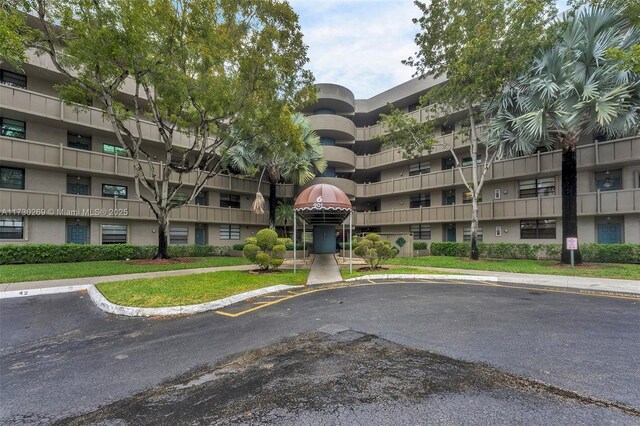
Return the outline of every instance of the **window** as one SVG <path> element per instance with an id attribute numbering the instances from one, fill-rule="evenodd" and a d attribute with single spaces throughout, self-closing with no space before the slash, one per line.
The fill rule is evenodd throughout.
<path id="1" fill-rule="evenodd" d="M 520 239 L 556 239 L 556 219 L 541 219 L 539 220 L 524 220 L 520 221 Z"/>
<path id="2" fill-rule="evenodd" d="M 220 225 L 220 240 L 240 240 L 240 225 Z"/>
<path id="3" fill-rule="evenodd" d="M 537 179 L 522 181 L 521 180 L 519 184 L 520 188 L 520 198 L 534 198 L 540 196 L 551 196 L 555 195 L 555 178 L 552 177 L 550 178 Z"/>
<path id="4" fill-rule="evenodd" d="M 78 134 L 74 134 L 68 133 L 67 136 L 67 146 L 70 148 L 86 150 L 91 150 L 91 136 L 83 136 Z"/>
<path id="5" fill-rule="evenodd" d="M 15 240 L 18 239 L 23 239 L 24 235 L 24 221 L 23 217 L 15 216 L 0 216 L 0 240 L 5 239 Z"/>
<path id="6" fill-rule="evenodd" d="M 420 108 L 420 104 L 419 103 L 415 103 L 408 106 L 408 112 L 412 112 L 418 110 Z"/>
<path id="7" fill-rule="evenodd" d="M 420 224 L 418 225 L 410 225 L 410 231 L 413 235 L 415 240 L 431 240 L 431 225 Z"/>
<path id="8" fill-rule="evenodd" d="M 320 144 L 324 146 L 334 146 L 336 145 L 336 141 L 332 138 L 322 137 L 320 139 Z"/>
<path id="9" fill-rule="evenodd" d="M 445 170 L 449 170 L 455 168 L 455 162 L 452 156 L 447 158 L 444 158 L 442 161 L 442 169 Z"/>
<path id="10" fill-rule="evenodd" d="M 455 124 L 453 123 L 446 123 L 441 126 L 441 134 L 444 135 L 451 134 L 455 129 Z"/>
<path id="11" fill-rule="evenodd" d="M 67 194 L 86 195 L 90 195 L 90 185 L 91 181 L 90 178 L 69 176 L 67 178 Z"/>
<path id="12" fill-rule="evenodd" d="M 603 191 L 619 190 L 622 189 L 622 175 L 621 170 L 611 170 L 613 171 L 597 172 L 595 173 L 595 177 L 596 189 Z"/>
<path id="13" fill-rule="evenodd" d="M 422 174 L 430 173 L 430 162 L 418 162 L 420 163 L 411 164 L 409 168 L 409 175 L 412 176 Z"/>
<path id="14" fill-rule="evenodd" d="M 208 205 L 207 202 L 207 195 L 206 191 L 201 191 L 195 198 L 195 204 L 198 205 Z"/>
<path id="15" fill-rule="evenodd" d="M 127 240 L 127 226 L 125 225 L 103 224 L 101 230 L 102 228 L 102 244 L 126 244 Z"/>
<path id="16" fill-rule="evenodd" d="M 13 168 L 5 167 L 0 167 L 0 188 L 10 189 L 14 189 L 25 190 L 25 179 L 24 177 L 25 173 L 24 169 Z"/>
<path id="17" fill-rule="evenodd" d="M 26 139 L 26 123 L 23 121 L 16 120 L 5 118 L 0 118 L 1 135 L 3 136 L 16 138 L 21 139 Z"/>
<path id="18" fill-rule="evenodd" d="M 11 86 L 26 89 L 27 85 L 27 77 L 24 75 L 5 70 L 0 70 L 0 83 Z"/>
<path id="19" fill-rule="evenodd" d="M 472 203 L 472 194 L 470 191 L 463 193 L 463 204 L 468 204 Z M 482 202 L 482 193 L 478 194 L 478 203 Z"/>
<path id="20" fill-rule="evenodd" d="M 128 190 L 127 186 L 120 185 L 106 184 L 102 184 L 102 197 L 128 198 Z"/>
<path id="21" fill-rule="evenodd" d="M 410 198 L 410 208 L 429 207 L 430 207 L 430 193 L 425 193 L 427 194 L 420 194 L 412 195 Z"/>
<path id="22" fill-rule="evenodd" d="M 176 226 L 171 226 L 169 232 L 170 244 L 188 244 L 188 227 Z"/>
<path id="23" fill-rule="evenodd" d="M 471 241 L 471 227 L 464 227 L 463 230 L 463 242 L 467 242 L 470 243 Z M 477 230 L 477 234 L 476 235 L 478 243 L 483 241 L 483 232 L 482 227 L 479 226 Z"/>
<path id="24" fill-rule="evenodd" d="M 108 144 L 103 144 L 103 152 L 107 154 L 109 154 L 121 156 L 127 156 L 127 153 L 125 149 L 119 146 Z"/>
<path id="25" fill-rule="evenodd" d="M 230 194 L 226 194 L 222 193 L 221 195 L 220 193 L 220 207 L 239 208 L 240 208 L 240 196 L 238 195 Z"/>
<path id="26" fill-rule="evenodd" d="M 471 157 L 466 157 L 462 159 L 462 165 L 463 167 L 467 166 L 471 166 L 473 164 L 472 159 Z M 477 155 L 476 162 L 478 164 L 482 164 L 482 159 L 481 155 Z"/>
<path id="27" fill-rule="evenodd" d="M 334 109 L 328 108 L 320 108 L 313 111 L 314 116 L 315 115 L 319 115 L 328 114 L 332 115 L 336 114 L 336 111 Z"/>
<path id="28" fill-rule="evenodd" d="M 456 196 L 454 191 L 450 190 L 443 193 L 443 205 L 455 205 L 456 201 Z"/>

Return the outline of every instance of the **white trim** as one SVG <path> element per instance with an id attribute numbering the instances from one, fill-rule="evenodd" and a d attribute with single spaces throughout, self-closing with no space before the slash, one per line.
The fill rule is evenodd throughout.
<path id="1" fill-rule="evenodd" d="M 347 279 L 346 282 L 365 281 L 375 279 L 427 279 L 450 280 L 480 281 L 498 282 L 498 277 L 494 276 L 461 275 L 449 275 L 427 274 L 371 274 L 363 276 Z"/>
<path id="2" fill-rule="evenodd" d="M 73 286 L 63 286 L 43 288 L 29 289 L 19 290 L 15 290 L 0 292 L 0 299 L 4 299 L 43 295 L 47 295 L 61 293 L 66 293 L 79 291 L 83 290 L 87 290 L 93 286 L 89 285 L 77 285 Z"/>

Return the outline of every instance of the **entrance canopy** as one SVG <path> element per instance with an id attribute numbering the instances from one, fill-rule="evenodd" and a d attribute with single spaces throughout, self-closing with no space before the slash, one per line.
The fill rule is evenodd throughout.
<path id="1" fill-rule="evenodd" d="M 349 215 L 352 209 L 352 205 L 346 194 L 341 190 L 333 185 L 325 184 L 318 184 L 305 189 L 297 198 L 294 205 L 294 209 L 297 214 L 304 219 L 306 223 L 311 225 L 330 224 L 337 225 L 342 223 Z"/>

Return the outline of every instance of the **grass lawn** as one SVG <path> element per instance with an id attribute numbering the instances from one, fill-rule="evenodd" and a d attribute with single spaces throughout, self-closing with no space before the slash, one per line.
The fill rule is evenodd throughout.
<path id="1" fill-rule="evenodd" d="M 538 274 L 595 277 L 640 280 L 640 265 L 634 264 L 618 264 L 598 263 L 581 265 L 572 270 L 569 266 L 560 265 L 558 261 L 546 261 L 511 259 L 482 259 L 478 261 L 471 261 L 467 258 L 436 256 L 405 258 L 390 259 L 389 263 L 405 266 L 435 267 L 504 272 Z"/>
<path id="2" fill-rule="evenodd" d="M 399 267 L 395 266 L 385 265 L 385 268 L 389 268 L 388 270 L 368 271 L 359 271 L 354 267 L 353 271 L 350 275 L 348 267 L 340 270 L 343 279 L 358 277 L 367 275 L 380 274 L 443 274 L 442 271 L 423 269 L 419 268 L 407 267 Z"/>
<path id="3" fill-rule="evenodd" d="M 33 264 L 19 265 L 0 265 L 0 283 L 5 283 L 82 277 L 115 275 L 136 273 L 186 269 L 226 266 L 243 265 L 248 263 L 243 257 L 203 257 L 201 258 L 193 258 L 194 262 L 158 265 L 140 265 L 125 261 L 101 261 L 66 263 Z"/>
<path id="4" fill-rule="evenodd" d="M 287 271 L 276 273 L 255 275 L 245 271 L 223 271 L 183 276 L 132 280 L 97 284 L 97 287 L 108 300 L 119 305 L 142 307 L 165 307 L 197 304 L 216 300 L 237 294 L 278 284 L 297 285 L 302 285 L 306 283 L 309 270 L 298 270 L 297 274 Z"/>

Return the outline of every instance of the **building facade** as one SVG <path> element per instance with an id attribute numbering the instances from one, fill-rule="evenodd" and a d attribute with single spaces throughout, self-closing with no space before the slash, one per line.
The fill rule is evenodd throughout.
<path id="1" fill-rule="evenodd" d="M 156 222 L 149 208 L 135 196 L 132 161 L 124 155 L 109 124 L 98 108 L 77 108 L 61 103 L 53 86 L 63 80 L 47 57 L 31 55 L 20 74 L 4 64 L 0 65 L 0 243 L 110 243 L 157 244 Z M 379 138 L 385 131 L 377 122 L 390 103 L 421 121 L 428 119 L 428 110 L 417 108 L 419 97 L 441 80 L 412 80 L 366 100 L 355 99 L 350 89 L 332 84 L 319 84 L 318 103 L 303 110 L 320 136 L 329 168 L 309 184 L 329 183 L 345 191 L 355 208 L 354 221 L 357 232 L 412 233 L 414 241 L 466 241 L 470 239 L 471 200 L 447 150 L 438 146 L 426 156 L 408 160 L 397 150 L 383 148 Z M 480 236 L 486 242 L 560 243 L 562 207 L 560 189 L 561 151 L 551 151 L 497 162 L 488 173 L 480 205 Z M 640 137 L 610 141 L 582 140 L 578 148 L 578 210 L 580 242 L 640 243 Z M 209 181 L 201 195 L 193 203 L 172 211 L 169 243 L 227 245 L 242 241 L 267 225 L 267 215 L 254 215 L 249 209 L 259 185 L 256 180 L 219 175 Z M 444 117 L 437 136 L 453 143 L 463 163 L 468 162 L 468 147 L 454 137 L 463 117 Z M 161 153 L 156 127 L 150 122 L 142 128 L 147 151 Z M 282 184 L 277 188 L 279 198 L 294 198 L 294 186 Z M 131 88 L 124 87 L 121 101 L 131 102 Z M 268 184 L 259 189 L 267 197 Z"/>

